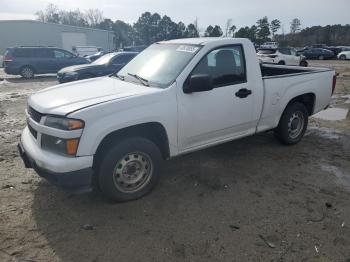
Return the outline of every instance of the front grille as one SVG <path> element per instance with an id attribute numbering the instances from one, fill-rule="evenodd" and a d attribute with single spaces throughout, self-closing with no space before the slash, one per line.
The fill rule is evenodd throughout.
<path id="1" fill-rule="evenodd" d="M 37 131 L 35 130 L 28 124 L 28 127 L 30 132 L 33 136 L 36 140 L 37 138 Z"/>
<path id="2" fill-rule="evenodd" d="M 40 113 L 35 110 L 31 107 L 29 105 L 28 109 L 28 113 L 33 120 L 38 123 L 40 123 L 41 117 L 42 119 L 43 114 Z"/>

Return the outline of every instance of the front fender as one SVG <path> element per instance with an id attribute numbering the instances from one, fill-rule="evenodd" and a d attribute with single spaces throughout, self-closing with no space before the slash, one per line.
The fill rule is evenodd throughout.
<path id="1" fill-rule="evenodd" d="M 85 126 L 79 144 L 77 156 L 94 155 L 98 147 L 104 138 L 111 133 L 125 128 L 147 123 L 158 123 L 162 125 L 166 131 L 168 137 L 170 153 L 171 156 L 177 154 L 177 112 L 176 95 L 171 95 L 173 91 L 170 89 L 153 94 L 108 102 L 77 111 L 69 116 L 85 120 Z"/>

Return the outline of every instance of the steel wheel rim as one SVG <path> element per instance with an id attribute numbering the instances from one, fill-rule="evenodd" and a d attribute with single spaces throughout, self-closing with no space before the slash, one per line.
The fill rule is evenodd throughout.
<path id="1" fill-rule="evenodd" d="M 120 159 L 118 161 L 114 169 L 113 176 L 113 180 L 115 185 L 118 190 L 124 193 L 134 193 L 140 190 L 146 186 L 150 180 L 152 176 L 153 172 L 153 163 L 151 158 L 146 153 L 140 152 L 133 152 L 125 155 Z"/>
<path id="2" fill-rule="evenodd" d="M 24 68 L 22 71 L 23 76 L 27 78 L 30 78 L 32 75 L 32 70 L 28 68 Z"/>
<path id="3" fill-rule="evenodd" d="M 293 114 L 289 120 L 288 125 L 288 133 L 290 138 L 293 139 L 294 139 L 300 136 L 300 135 L 303 131 L 305 123 L 304 122 L 304 115 L 302 112 L 298 111 L 294 113 Z"/>

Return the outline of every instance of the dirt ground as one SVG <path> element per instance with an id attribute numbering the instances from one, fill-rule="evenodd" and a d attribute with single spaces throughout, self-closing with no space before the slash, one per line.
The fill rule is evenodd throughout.
<path id="1" fill-rule="evenodd" d="M 350 113 L 346 120 L 334 121 L 311 119 L 307 134 L 300 144 L 290 147 L 280 145 L 273 137 L 271 132 L 258 135 L 173 159 L 167 162 L 161 182 L 151 194 L 137 201 L 120 204 L 109 203 L 96 194 L 72 195 L 56 188 L 40 178 L 31 170 L 25 169 L 17 153 L 16 146 L 25 123 L 24 111 L 28 94 L 57 83 L 54 76 L 38 77 L 30 81 L 7 76 L 1 70 L 0 77 L 6 78 L 0 84 L 0 261 L 206 261 L 350 261 Z M 324 61 L 312 65 L 333 67 L 340 73 L 336 94 L 332 101 L 332 107 L 350 109 L 350 61 Z"/>

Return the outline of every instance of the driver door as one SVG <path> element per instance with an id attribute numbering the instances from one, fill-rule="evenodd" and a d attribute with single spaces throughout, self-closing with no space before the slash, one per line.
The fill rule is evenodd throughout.
<path id="1" fill-rule="evenodd" d="M 192 75 L 209 75 L 213 81 L 214 88 L 209 91 L 186 94 L 183 92 L 182 88 L 178 90 L 178 140 L 180 151 L 190 151 L 195 148 L 230 140 L 236 137 L 247 135 L 255 132 L 255 126 L 253 110 L 253 106 L 254 96 L 253 87 L 249 85 L 247 78 L 244 54 L 242 45 L 234 45 L 216 49 L 210 52 L 198 63 L 185 82 L 186 83 Z M 247 96 L 247 91 L 252 91 Z"/>

